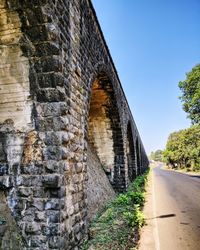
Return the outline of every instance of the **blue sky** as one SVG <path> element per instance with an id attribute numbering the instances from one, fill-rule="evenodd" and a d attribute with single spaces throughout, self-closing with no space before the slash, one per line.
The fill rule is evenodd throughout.
<path id="1" fill-rule="evenodd" d="M 200 62 L 200 0 L 92 0 L 99 21 L 117 70 L 136 123 L 146 149 L 148 154 L 153 150 L 164 148 L 169 134 L 174 131 L 185 128 L 190 126 L 190 120 L 186 119 L 187 114 L 182 110 L 181 103 L 178 97 L 180 94 L 178 87 L 178 82 L 185 79 L 185 73 L 191 70 L 193 66 Z"/>

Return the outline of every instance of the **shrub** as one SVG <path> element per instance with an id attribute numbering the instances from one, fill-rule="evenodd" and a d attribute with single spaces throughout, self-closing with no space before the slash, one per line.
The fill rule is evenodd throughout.
<path id="1" fill-rule="evenodd" d="M 129 192 L 128 195 L 130 196 L 132 203 L 137 204 L 140 206 L 141 206 L 143 205 L 145 200 L 145 196 L 143 192 L 135 191 L 137 192 Z"/>
<path id="2" fill-rule="evenodd" d="M 140 211 L 140 206 L 136 204 L 135 206 L 134 204 L 134 211 L 132 212 L 124 212 L 123 215 L 125 219 L 130 226 L 138 226 L 140 228 L 144 225 L 145 221 L 144 215 L 143 214 L 141 210 Z"/>

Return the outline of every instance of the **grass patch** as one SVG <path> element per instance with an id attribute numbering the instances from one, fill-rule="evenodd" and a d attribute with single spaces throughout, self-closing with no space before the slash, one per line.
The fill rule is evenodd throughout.
<path id="1" fill-rule="evenodd" d="M 142 210 L 145 200 L 145 187 L 147 180 L 149 171 L 141 176 L 139 176 L 130 184 L 127 193 L 119 194 L 113 201 L 106 205 L 104 212 L 101 214 L 97 215 L 95 219 L 93 220 L 89 229 L 89 240 L 82 245 L 81 250 L 93 249 L 98 250 L 123 250 L 134 249 L 139 238 L 138 234 L 139 230 L 144 224 L 145 220 Z"/>

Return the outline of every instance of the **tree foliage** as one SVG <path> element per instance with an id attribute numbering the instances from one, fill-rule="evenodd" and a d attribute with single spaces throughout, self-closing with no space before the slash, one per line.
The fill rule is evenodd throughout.
<path id="1" fill-rule="evenodd" d="M 190 128 L 171 133 L 168 139 L 167 143 L 166 148 L 163 153 L 163 157 L 165 162 L 170 165 L 174 168 L 185 168 L 189 171 L 200 171 L 200 64 L 198 64 L 188 73 L 186 75 L 186 80 L 179 82 L 179 87 L 182 91 L 182 95 L 180 98 L 183 104 L 184 111 L 188 113 L 188 116 L 191 120 L 193 124 Z"/>
<path id="2" fill-rule="evenodd" d="M 172 166 L 174 168 L 178 168 L 182 169 L 185 168 L 189 171 L 196 171 L 200 170 L 200 125 L 194 125 L 187 129 L 181 130 L 180 131 L 171 133 L 168 139 L 167 143 L 166 148 L 163 153 L 164 161 L 168 164 Z"/>
<path id="3" fill-rule="evenodd" d="M 152 151 L 150 155 L 150 159 L 156 161 L 162 161 L 163 156 L 161 155 L 163 155 L 163 151 L 159 149 L 154 152 Z"/>
<path id="4" fill-rule="evenodd" d="M 180 98 L 183 104 L 183 107 L 184 111 L 188 113 L 188 117 L 191 119 L 193 124 L 199 124 L 200 122 L 200 64 L 198 64 L 188 73 L 186 74 L 186 78 L 184 81 L 180 81 L 179 84 L 179 88 L 180 88 L 182 92 L 182 96 Z"/>

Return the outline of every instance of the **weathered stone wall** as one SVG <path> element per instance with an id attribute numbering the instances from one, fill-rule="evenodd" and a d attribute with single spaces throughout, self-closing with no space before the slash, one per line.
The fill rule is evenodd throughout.
<path id="1" fill-rule="evenodd" d="M 1 56 L 0 65 L 0 187 L 6 198 L 6 202 L 22 238 L 23 249 L 78 249 L 87 235 L 88 219 L 88 204 L 94 203 L 96 196 L 87 203 L 87 194 L 88 176 L 87 162 L 88 154 L 88 142 L 93 146 L 92 150 L 102 165 L 114 190 L 118 192 L 126 190 L 128 183 L 147 168 L 148 162 L 142 142 L 133 119 L 115 68 L 104 39 L 90 0 L 0 0 L 0 52 Z M 4 229 L 3 237 L 7 233 Z"/>
<path id="2" fill-rule="evenodd" d="M 0 104 L 0 123 L 11 120 L 15 121 L 14 128 L 21 130 L 27 127 L 31 120 L 31 103 L 29 98 L 30 94 L 29 81 L 29 64 L 28 59 L 23 54 L 20 46 L 20 42 L 23 36 L 21 29 L 21 23 L 19 17 L 17 13 L 10 10 L 5 9 L 5 5 L 2 1 L 0 12 L 0 56 L 1 60 L 0 65 L 0 97 L 1 95 Z"/>
<path id="3" fill-rule="evenodd" d="M 111 201 L 115 197 L 115 193 L 109 181 L 101 163 L 97 156 L 90 145 L 88 145 L 87 154 L 87 173 L 88 177 L 87 188 L 88 217 L 89 221 L 97 214 L 97 212 L 102 210 L 106 203 Z"/>
<path id="4" fill-rule="evenodd" d="M 0 248 L 1 250 L 6 249 L 13 249 L 18 250 L 22 249 L 23 245 L 23 240 L 20 233 L 18 229 L 15 221 L 11 213 L 9 206 L 8 206 L 4 192 L 4 191 L 1 190 L 0 193 Z"/>

